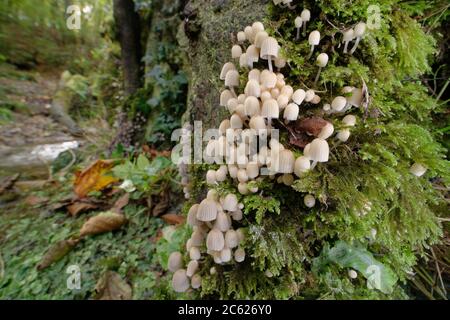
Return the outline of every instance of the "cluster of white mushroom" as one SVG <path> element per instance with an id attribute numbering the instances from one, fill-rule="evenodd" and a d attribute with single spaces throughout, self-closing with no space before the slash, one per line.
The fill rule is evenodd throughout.
<path id="1" fill-rule="evenodd" d="M 187 219 L 187 223 L 193 228 L 193 232 L 186 244 L 186 249 L 189 254 L 190 260 L 185 270 L 183 267 L 183 258 L 181 252 L 174 252 L 169 256 L 168 267 L 170 271 L 174 272 L 172 283 L 173 289 L 177 292 L 183 292 L 190 288 L 196 289 L 201 286 L 201 276 L 197 273 L 203 254 L 211 255 L 215 263 L 220 264 L 229 263 L 233 260 L 239 263 L 245 260 L 245 250 L 239 246 L 245 238 L 243 229 L 233 229 L 232 220 L 237 221 L 243 219 L 243 205 L 239 203 L 235 194 L 230 193 L 225 196 L 220 198 L 216 190 L 210 189 L 206 198 L 198 204 L 195 204 L 190 208 Z M 217 272 L 213 266 L 210 271 L 211 275 Z"/>
<path id="2" fill-rule="evenodd" d="M 189 199 L 190 197 L 190 187 L 189 181 L 188 166 L 187 162 L 182 159 L 181 160 L 178 165 L 178 171 L 181 178 L 181 184 L 183 187 L 183 191 L 185 199 Z M 181 144 L 186 145 L 184 144 L 190 143 L 190 140 L 192 132 L 192 127 L 193 126 L 188 123 L 183 127 L 184 132 L 181 136 Z"/>
<path id="3" fill-rule="evenodd" d="M 348 53 L 348 44 L 352 41 L 356 39 L 356 40 L 351 50 L 350 49 L 350 54 L 353 54 L 357 48 L 358 45 L 365 33 L 366 29 L 366 25 L 364 22 L 360 22 L 356 24 L 354 28 L 350 28 L 343 31 L 342 32 L 342 42 L 344 45 L 343 51 L 344 53 Z"/>

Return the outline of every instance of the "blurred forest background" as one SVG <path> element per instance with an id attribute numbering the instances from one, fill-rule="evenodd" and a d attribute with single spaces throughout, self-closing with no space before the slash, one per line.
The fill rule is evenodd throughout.
<path id="1" fill-rule="evenodd" d="M 0 4 L 0 299 L 161 299 L 178 298 L 170 288 L 170 276 L 166 272 L 168 255 L 182 245 L 189 231 L 184 225 L 183 191 L 177 169 L 170 161 L 171 133 L 182 125 L 182 120 L 192 120 L 199 109 L 191 106 L 197 88 L 192 88 L 192 68 L 188 59 L 186 39 L 197 37 L 196 13 L 188 0 L 124 0 L 70 1 L 2 0 Z M 440 108 L 433 115 L 433 123 L 442 145 L 448 149 L 449 115 L 449 36 L 450 18 L 448 1 L 403 1 L 410 14 L 422 27 L 424 32 L 435 36 L 437 49 L 430 70 L 419 79 Z M 445 220 L 443 242 L 429 249 L 414 269 L 415 275 L 403 285 L 411 298 L 424 299 L 448 299 L 450 273 L 448 220 Z M 92 236 L 89 230 L 80 238 L 76 237 L 87 219 L 102 214 L 124 214 L 127 220 L 117 220 L 97 236 Z M 67 268 L 71 265 L 80 265 L 82 274 L 81 289 L 67 290 Z M 67 26 L 67 7 L 77 4 L 81 10 L 81 30 L 70 30 Z M 213 8 L 227 6 L 227 0 L 215 0 L 207 5 Z M 218 111 L 205 109 L 206 118 L 214 122 Z M 124 50 L 129 53 L 132 47 L 135 55 L 124 56 Z M 219 66 L 226 61 L 213 61 Z M 117 14 L 121 9 L 126 18 Z M 123 181 L 134 181 L 130 186 Z"/>

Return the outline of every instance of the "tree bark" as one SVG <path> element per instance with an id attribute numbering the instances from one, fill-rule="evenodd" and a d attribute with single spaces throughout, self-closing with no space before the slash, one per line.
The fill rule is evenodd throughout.
<path id="1" fill-rule="evenodd" d="M 131 95 L 140 87 L 141 79 L 141 69 L 140 64 L 141 58 L 140 31 L 140 21 L 139 14 L 134 9 L 134 0 L 114 0 L 114 4 L 113 8 L 115 21 L 118 32 L 118 36 L 121 48 L 121 55 L 123 70 L 125 95 Z"/>

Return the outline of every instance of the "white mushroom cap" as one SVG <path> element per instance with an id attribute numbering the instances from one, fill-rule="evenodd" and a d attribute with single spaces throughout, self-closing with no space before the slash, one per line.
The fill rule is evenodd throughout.
<path id="1" fill-rule="evenodd" d="M 231 261 L 232 255 L 231 249 L 226 247 L 225 247 L 220 251 L 220 255 L 221 261 L 225 263 Z"/>
<path id="2" fill-rule="evenodd" d="M 244 32 L 247 40 L 251 42 L 253 41 L 253 30 L 251 26 L 247 26 L 244 28 Z"/>
<path id="3" fill-rule="evenodd" d="M 260 56 L 263 59 L 268 59 L 269 57 L 276 58 L 278 57 L 279 48 L 280 48 L 276 39 L 272 37 L 269 37 L 263 40 L 261 47 Z"/>
<path id="4" fill-rule="evenodd" d="M 311 142 L 310 147 L 308 154 L 308 159 L 309 157 L 312 161 L 319 162 L 326 162 L 328 161 L 329 153 L 329 148 L 328 144 L 326 140 L 320 138 L 316 138 Z"/>
<path id="5" fill-rule="evenodd" d="M 258 32 L 263 31 L 264 31 L 264 26 L 261 22 L 257 21 L 252 24 L 252 30 L 254 35 L 256 36 Z"/>
<path id="6" fill-rule="evenodd" d="M 204 236 L 204 231 L 202 230 L 197 228 L 192 234 L 190 239 L 191 241 L 191 245 L 194 247 L 198 247 L 202 245 L 203 244 Z"/>
<path id="7" fill-rule="evenodd" d="M 232 98 L 228 100 L 227 104 L 227 108 L 230 113 L 233 113 L 236 109 L 238 104 L 238 100 L 236 98 Z"/>
<path id="8" fill-rule="evenodd" d="M 191 226 L 200 225 L 203 223 L 199 221 L 198 221 L 196 217 L 199 204 L 193 204 L 189 210 L 187 217 L 187 223 Z"/>
<path id="9" fill-rule="evenodd" d="M 275 73 L 269 71 L 269 70 L 266 69 L 262 71 L 260 75 L 260 82 L 263 87 L 268 88 L 270 89 L 275 87 L 278 79 Z"/>
<path id="10" fill-rule="evenodd" d="M 255 45 L 257 48 L 261 48 L 263 41 L 269 37 L 268 33 L 265 31 L 260 31 L 256 34 L 255 38 L 255 42 L 254 40 Z"/>
<path id="11" fill-rule="evenodd" d="M 317 104 L 320 103 L 321 100 L 320 95 L 319 97 L 316 93 L 313 98 L 310 102 L 313 104 Z"/>
<path id="12" fill-rule="evenodd" d="M 329 58 L 327 54 L 326 53 L 322 53 L 317 56 L 316 63 L 318 66 L 322 68 L 326 66 L 328 62 Z"/>
<path id="13" fill-rule="evenodd" d="M 267 91 L 263 91 L 261 94 L 260 98 L 263 103 L 265 101 L 272 98 L 271 92 Z"/>
<path id="14" fill-rule="evenodd" d="M 422 164 L 418 163 L 414 163 L 410 168 L 410 172 L 416 176 L 419 177 L 423 175 L 427 170 Z"/>
<path id="15" fill-rule="evenodd" d="M 191 286 L 193 289 L 197 289 L 201 287 L 202 278 L 201 277 L 199 274 L 194 274 L 191 279 Z"/>
<path id="16" fill-rule="evenodd" d="M 252 79 L 248 81 L 244 90 L 244 91 L 247 97 L 248 96 L 259 97 L 261 93 L 261 90 L 259 82 L 256 80 Z"/>
<path id="17" fill-rule="evenodd" d="M 354 32 L 354 36 L 356 37 L 360 37 L 365 33 L 366 25 L 364 22 L 359 22 L 355 27 Z"/>
<path id="18" fill-rule="evenodd" d="M 352 41 L 354 38 L 354 30 L 351 28 L 343 32 L 343 41 Z"/>
<path id="19" fill-rule="evenodd" d="M 197 219 L 200 221 L 212 221 L 216 219 L 217 215 L 217 205 L 215 201 L 207 199 L 203 199 L 205 200 L 202 200 L 198 208 L 197 213 Z"/>
<path id="20" fill-rule="evenodd" d="M 246 39 L 246 37 L 245 32 L 241 31 L 240 30 L 237 34 L 237 41 L 240 43 L 244 42 Z"/>
<path id="21" fill-rule="evenodd" d="M 329 122 L 327 122 L 327 123 L 321 130 L 318 136 L 319 138 L 326 139 L 330 137 L 333 134 L 334 130 L 334 125 Z"/>
<path id="22" fill-rule="evenodd" d="M 277 101 L 274 99 L 269 99 L 265 101 L 264 100 L 261 112 L 262 117 L 266 118 L 277 119 L 279 116 L 279 107 Z"/>
<path id="23" fill-rule="evenodd" d="M 182 255 L 180 252 L 176 251 L 171 253 L 168 260 L 168 270 L 172 272 L 176 272 L 177 270 L 182 269 L 183 265 L 183 260 Z"/>
<path id="24" fill-rule="evenodd" d="M 199 260 L 201 258 L 201 254 L 199 248 L 194 246 L 192 247 L 191 247 L 189 251 L 189 255 L 191 260 Z"/>
<path id="25" fill-rule="evenodd" d="M 260 70 L 256 69 L 253 69 L 249 71 L 248 76 L 248 80 L 256 80 L 259 84 L 260 78 L 260 74 L 261 74 Z"/>
<path id="26" fill-rule="evenodd" d="M 293 86 L 288 85 L 284 85 L 281 89 L 280 94 L 283 95 L 287 96 L 290 100 L 291 99 L 294 91 L 292 87 Z"/>
<path id="27" fill-rule="evenodd" d="M 301 13 L 300 18 L 301 16 L 302 21 L 309 21 L 310 19 L 311 14 L 309 10 L 308 9 L 304 9 Z"/>
<path id="28" fill-rule="evenodd" d="M 238 87 L 239 85 L 239 74 L 237 70 L 231 70 L 227 72 L 225 78 L 225 86 L 230 87 Z"/>
<path id="29" fill-rule="evenodd" d="M 216 172 L 213 170 L 208 170 L 206 174 L 206 182 L 209 184 L 214 184 L 216 181 Z"/>
<path id="30" fill-rule="evenodd" d="M 350 135 L 350 130 L 348 129 L 341 129 L 337 134 L 336 136 L 340 141 L 345 142 L 349 139 Z"/>
<path id="31" fill-rule="evenodd" d="M 302 89 L 297 89 L 293 94 L 292 96 L 292 100 L 298 105 L 300 105 L 303 101 L 305 98 L 306 94 L 304 90 Z"/>
<path id="32" fill-rule="evenodd" d="M 258 62 L 259 58 L 259 50 L 255 45 L 251 45 L 247 48 L 246 52 L 247 58 L 249 63 L 253 63 Z"/>
<path id="33" fill-rule="evenodd" d="M 353 115 L 349 115 L 351 114 L 347 115 L 342 119 L 342 121 L 343 123 L 348 126 L 355 126 L 356 122 L 356 117 Z"/>
<path id="34" fill-rule="evenodd" d="M 284 111 L 284 116 L 283 114 L 284 119 L 288 120 L 289 121 L 296 121 L 299 113 L 299 109 L 298 105 L 294 103 L 291 103 L 287 105 Z"/>
<path id="35" fill-rule="evenodd" d="M 228 171 L 229 173 L 231 178 L 235 179 L 237 176 L 238 169 L 236 165 L 232 164 L 229 164 L 228 167 Z"/>
<path id="36" fill-rule="evenodd" d="M 237 99 L 240 104 L 243 104 L 244 103 L 246 98 L 246 94 L 244 93 L 240 94 L 239 94 L 237 98 Z"/>
<path id="37" fill-rule="evenodd" d="M 188 239 L 186 243 L 186 249 L 188 252 L 193 245 L 192 244 L 192 240 L 190 239 Z"/>
<path id="38" fill-rule="evenodd" d="M 328 111 L 331 110 L 331 105 L 328 103 L 327 103 L 323 105 L 323 109 L 324 111 Z"/>
<path id="39" fill-rule="evenodd" d="M 309 157 L 310 151 L 311 143 L 308 143 L 304 148 L 303 152 L 305 157 L 310 158 L 308 159 L 312 159 Z"/>
<path id="40" fill-rule="evenodd" d="M 314 196 L 313 196 L 309 194 L 304 197 L 304 202 L 305 206 L 308 206 L 306 207 L 311 208 L 315 206 L 315 204 L 316 200 L 315 200 Z"/>
<path id="41" fill-rule="evenodd" d="M 289 186 L 293 184 L 294 180 L 294 176 L 291 174 L 284 174 L 282 177 L 282 181 L 285 185 Z"/>
<path id="42" fill-rule="evenodd" d="M 272 88 L 274 89 L 270 90 L 271 96 L 273 99 L 277 99 L 278 98 L 280 94 L 280 90 L 277 88 Z"/>
<path id="43" fill-rule="evenodd" d="M 245 250 L 242 248 L 237 248 L 234 253 L 234 257 L 235 261 L 239 263 L 244 261 L 245 259 Z"/>
<path id="44" fill-rule="evenodd" d="M 287 62 L 286 59 L 279 56 L 278 57 L 274 59 L 274 63 L 277 68 L 280 69 L 284 68 L 285 67 Z"/>
<path id="45" fill-rule="evenodd" d="M 232 129 L 238 129 L 242 128 L 243 124 L 242 120 L 240 116 L 236 114 L 233 114 L 230 119 L 230 125 Z"/>
<path id="46" fill-rule="evenodd" d="M 231 70 L 236 70 L 236 68 L 234 64 L 230 62 L 228 62 L 223 65 L 220 75 L 220 80 L 225 80 L 226 74 Z"/>
<path id="47" fill-rule="evenodd" d="M 314 30 L 309 34 L 308 41 L 310 45 L 318 45 L 320 41 L 320 32 L 318 30 Z"/>
<path id="48" fill-rule="evenodd" d="M 245 169 L 239 169 L 237 174 L 237 178 L 239 182 L 244 183 L 248 181 L 248 177 L 247 173 Z"/>
<path id="49" fill-rule="evenodd" d="M 228 172 L 220 169 L 219 169 L 217 170 L 216 171 L 216 181 L 218 182 L 222 182 L 226 180 L 227 173 Z"/>
<path id="50" fill-rule="evenodd" d="M 298 17 L 295 18 L 294 23 L 296 28 L 300 28 L 301 27 L 303 22 L 302 18 L 298 16 Z"/>
<path id="51" fill-rule="evenodd" d="M 278 168 L 277 172 L 282 173 L 291 173 L 294 171 L 294 167 L 295 159 L 294 155 L 291 150 L 285 149 L 280 151 L 279 156 L 279 161 Z"/>
<path id="52" fill-rule="evenodd" d="M 289 97 L 285 95 L 281 94 L 277 97 L 277 102 L 280 109 L 281 110 L 282 110 L 288 105 L 289 101 Z"/>
<path id="53" fill-rule="evenodd" d="M 217 214 L 217 217 L 214 223 L 214 229 L 220 230 L 221 232 L 225 232 L 230 229 L 231 225 L 231 219 L 229 215 L 222 211 Z"/>
<path id="54" fill-rule="evenodd" d="M 226 89 L 222 91 L 220 97 L 220 106 L 227 106 L 228 101 L 234 97 L 233 93 L 230 90 Z"/>
<path id="55" fill-rule="evenodd" d="M 306 102 L 310 102 L 314 99 L 315 95 L 315 94 L 314 90 L 310 89 L 305 92 L 305 100 Z"/>
<path id="56" fill-rule="evenodd" d="M 191 260 L 188 264 L 186 270 L 186 274 L 188 277 L 192 277 L 195 273 L 197 270 L 199 266 L 199 264 L 197 260 Z"/>
<path id="57" fill-rule="evenodd" d="M 230 248 L 234 248 L 238 246 L 239 244 L 239 237 L 236 231 L 232 229 L 230 229 L 226 232 L 225 237 L 225 243 L 226 247 Z"/>
<path id="58" fill-rule="evenodd" d="M 238 209 L 238 200 L 235 194 L 230 193 L 228 194 L 227 194 L 224 200 L 223 205 L 224 210 L 229 211 L 234 211 Z"/>
<path id="59" fill-rule="evenodd" d="M 352 279 L 356 279 L 358 275 L 356 271 L 352 269 L 351 268 L 348 272 L 348 276 Z"/>
<path id="60" fill-rule="evenodd" d="M 238 45 L 234 45 L 231 50 L 231 51 L 232 58 L 239 58 L 241 56 L 242 52 L 242 48 Z"/>
<path id="61" fill-rule="evenodd" d="M 208 233 L 206 242 L 207 248 L 208 250 L 219 251 L 223 249 L 224 245 L 224 238 L 223 234 L 220 230 L 214 229 L 213 229 Z"/>
<path id="62" fill-rule="evenodd" d="M 215 267 L 211 267 L 210 270 L 210 274 L 213 275 L 217 273 L 217 271 Z"/>
<path id="63" fill-rule="evenodd" d="M 241 193 L 243 195 L 247 195 L 249 192 L 248 188 L 246 183 L 244 183 L 240 182 L 238 185 L 238 189 L 239 193 Z"/>
<path id="64" fill-rule="evenodd" d="M 239 64 L 241 68 L 247 68 L 249 66 L 248 61 L 247 55 L 246 53 L 242 53 L 239 57 Z"/>
<path id="65" fill-rule="evenodd" d="M 224 135 L 225 134 L 227 129 L 231 128 L 230 121 L 229 119 L 225 119 L 220 123 L 219 128 L 219 130 L 220 134 Z"/>
<path id="66" fill-rule="evenodd" d="M 304 156 L 300 156 L 295 160 L 294 169 L 294 173 L 299 177 L 300 177 L 306 172 L 310 169 L 310 160 L 308 157 Z"/>
<path id="67" fill-rule="evenodd" d="M 244 104 L 240 104 L 242 103 L 238 104 L 235 110 L 235 115 L 238 115 L 242 121 L 246 119 L 245 111 L 245 107 Z M 235 125 L 237 125 L 240 127 L 233 128 L 233 126 L 232 129 L 242 129 L 243 125 L 243 123 L 241 127 L 238 122 L 235 122 Z M 231 117 L 230 120 L 230 125 L 232 126 L 231 122 Z"/>
<path id="68" fill-rule="evenodd" d="M 186 274 L 186 270 L 184 269 L 178 269 L 174 274 L 172 278 L 172 286 L 175 292 L 185 292 L 189 287 L 189 280 Z"/>
<path id="69" fill-rule="evenodd" d="M 343 110 L 345 107 L 347 103 L 347 100 L 344 98 L 346 97 L 338 96 L 332 100 L 331 107 L 333 110 L 338 112 Z"/>
<path id="70" fill-rule="evenodd" d="M 243 213 L 241 209 L 239 209 L 231 213 L 231 216 L 233 220 L 238 221 L 242 220 L 243 216 Z"/>
<path id="71" fill-rule="evenodd" d="M 363 94 L 362 89 L 358 88 L 353 88 L 351 92 L 352 94 L 351 96 L 347 98 L 347 102 L 351 105 L 355 107 L 359 107 L 361 105 L 363 98 Z"/>

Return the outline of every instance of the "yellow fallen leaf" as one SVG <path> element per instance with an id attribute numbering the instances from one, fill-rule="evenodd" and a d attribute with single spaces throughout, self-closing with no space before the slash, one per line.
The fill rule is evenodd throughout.
<path id="1" fill-rule="evenodd" d="M 81 172 L 76 174 L 76 178 L 74 184 L 74 190 L 78 197 L 82 198 L 86 196 L 89 192 L 94 191 L 99 191 L 113 183 L 119 180 L 112 176 L 106 174 L 114 165 L 114 160 L 97 160 L 97 161 Z"/>

